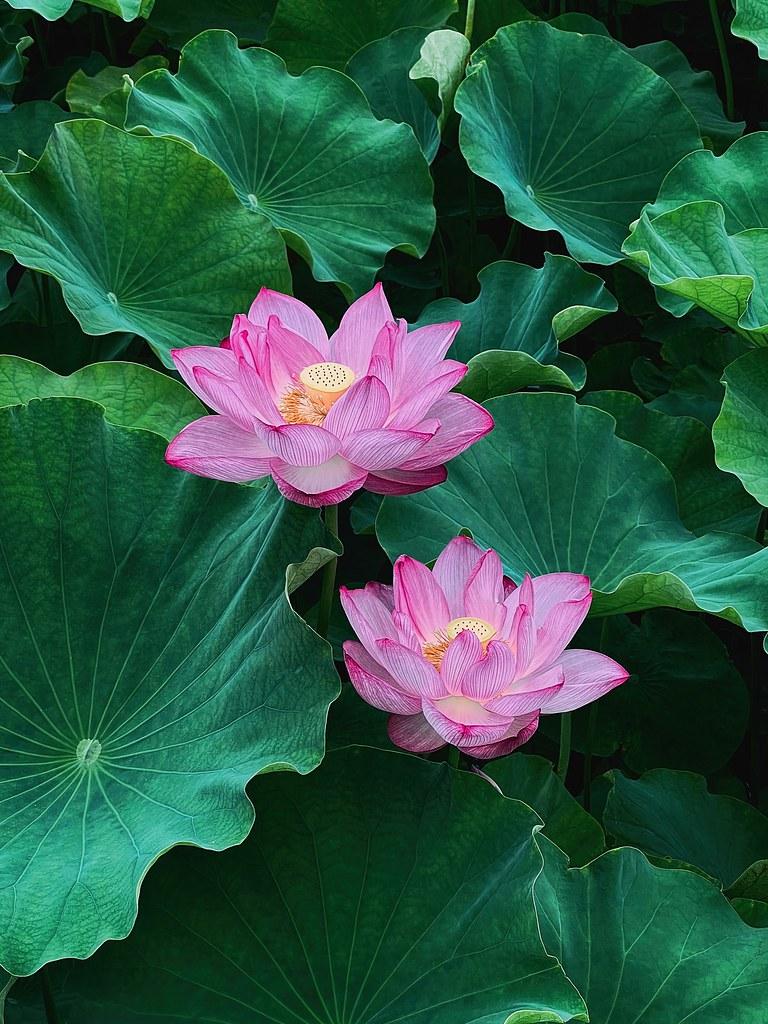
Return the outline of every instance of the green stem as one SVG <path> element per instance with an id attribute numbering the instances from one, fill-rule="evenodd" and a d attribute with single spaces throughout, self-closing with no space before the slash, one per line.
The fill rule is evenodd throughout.
<path id="1" fill-rule="evenodd" d="M 60 1024 L 60 1018 L 55 1003 L 52 990 L 47 966 L 43 966 L 39 973 L 45 1014 L 47 1024 Z"/>
<path id="2" fill-rule="evenodd" d="M 33 28 L 35 35 L 35 40 L 39 50 L 43 69 L 47 71 L 50 65 L 46 40 L 47 31 L 46 24 L 41 17 L 34 13 L 33 16 Z"/>
<path id="3" fill-rule="evenodd" d="M 48 327 L 52 326 L 52 317 L 50 295 L 50 283 L 48 274 L 40 274 L 41 285 L 42 309 L 45 325 Z"/>
<path id="4" fill-rule="evenodd" d="M 508 236 L 501 254 L 500 259 L 505 260 L 510 259 L 514 252 L 519 236 L 520 230 L 520 226 L 517 221 L 513 221 Z"/>
<path id="5" fill-rule="evenodd" d="M 326 564 L 323 570 L 317 625 L 317 631 L 322 637 L 327 639 L 335 588 L 336 573 L 338 558 L 334 555 Z M 338 505 L 327 505 L 324 510 L 324 518 L 326 526 L 331 534 L 338 539 Z"/>
<path id="6" fill-rule="evenodd" d="M 468 0 L 464 34 L 467 39 L 471 42 L 474 24 L 475 4 L 475 0 Z"/>
<path id="7" fill-rule="evenodd" d="M 476 186 L 474 176 L 470 170 L 467 184 L 468 198 L 469 228 L 468 252 L 469 268 L 474 275 L 476 260 L 477 211 L 476 192 Z"/>
<path id="8" fill-rule="evenodd" d="M 708 0 L 711 20 L 720 58 L 725 92 L 725 109 L 728 119 L 734 120 L 734 98 L 732 73 L 728 56 L 726 42 L 716 0 Z"/>
<path id="9" fill-rule="evenodd" d="M 105 40 L 110 60 L 113 65 L 117 63 L 116 50 L 112 33 L 110 20 L 109 16 L 106 12 L 102 12 L 101 16 Z"/>
<path id="10" fill-rule="evenodd" d="M 450 296 L 449 268 L 447 254 L 445 246 L 439 226 L 436 228 L 436 234 L 441 274 L 441 284 L 442 296 L 446 297 Z"/>
<path id="11" fill-rule="evenodd" d="M 451 745 L 448 751 L 447 763 L 452 767 L 459 770 L 460 764 L 460 752 L 459 748 Z"/>
<path id="12" fill-rule="evenodd" d="M 557 773 L 564 784 L 567 777 L 570 759 L 571 747 L 571 733 L 572 725 L 570 712 L 565 712 L 561 714 L 560 747 L 557 768 Z"/>
<path id="13" fill-rule="evenodd" d="M 591 811 L 591 797 L 592 767 L 593 761 L 592 746 L 596 716 L 596 703 L 593 702 L 590 706 L 588 714 L 587 737 L 585 754 L 584 759 L 584 795 L 583 802 L 585 810 Z"/>

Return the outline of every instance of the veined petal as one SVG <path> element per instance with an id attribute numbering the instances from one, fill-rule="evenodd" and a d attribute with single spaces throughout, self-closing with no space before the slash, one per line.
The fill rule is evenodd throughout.
<path id="1" fill-rule="evenodd" d="M 534 668 L 541 665 L 550 664 L 562 653 L 586 617 L 591 604 L 592 597 L 591 592 L 580 600 L 560 602 L 552 607 L 544 622 L 537 626 L 535 652 L 530 667 Z M 534 618 L 538 620 L 538 614 Z"/>
<path id="2" fill-rule="evenodd" d="M 464 615 L 464 589 L 473 569 L 483 554 L 482 550 L 470 537 L 460 536 L 451 540 L 438 557 L 433 568 L 433 575 L 441 587 L 448 603 L 451 619 Z"/>
<path id="3" fill-rule="evenodd" d="M 245 482 L 254 480 L 269 474 L 271 470 L 272 454 L 253 433 L 245 431 L 223 416 L 211 415 L 194 421 L 184 428 L 169 444 L 165 457 L 169 464 L 197 475 L 233 482 Z"/>
<path id="4" fill-rule="evenodd" d="M 444 594 L 430 571 L 426 566 L 409 556 L 403 555 L 396 560 L 393 570 L 393 588 L 395 608 L 409 617 L 423 643 L 433 643 L 436 634 L 444 630 L 450 620 L 450 614 Z"/>
<path id="5" fill-rule="evenodd" d="M 377 377 L 365 376 L 355 382 L 331 407 L 324 421 L 324 428 L 343 440 L 350 438 L 360 431 L 380 428 L 386 420 L 390 409 L 389 395 L 384 384 Z"/>
<path id="6" fill-rule="evenodd" d="M 236 357 L 231 350 L 212 346 L 189 346 L 189 347 L 171 350 L 171 356 L 175 366 L 183 380 L 192 391 L 207 403 L 205 396 L 200 393 L 198 383 L 195 377 L 195 369 L 203 368 L 228 380 L 234 380 L 238 374 L 238 366 Z"/>
<path id="7" fill-rule="evenodd" d="M 423 656 L 392 640 L 386 638 L 376 641 L 376 659 L 383 663 L 398 685 L 407 692 L 418 697 L 439 697 L 444 695 L 445 691 L 438 672 Z"/>
<path id="8" fill-rule="evenodd" d="M 394 681 L 380 664 L 373 659 L 362 645 L 353 641 L 346 641 L 343 646 L 345 664 L 352 684 L 359 695 L 370 705 L 384 711 L 397 714 L 408 715 L 421 712 L 421 700 L 404 692 L 397 687 Z"/>
<path id="9" fill-rule="evenodd" d="M 392 410 L 388 424 L 398 427 L 409 427 L 419 423 L 427 415 L 438 400 L 448 394 L 464 377 L 468 368 L 465 364 L 446 361 L 438 366 L 438 371 L 429 379 L 419 383 L 418 387 L 414 387 L 412 381 L 405 380 L 400 382 L 392 401 Z M 370 369 L 374 373 L 374 361 Z"/>
<path id="10" fill-rule="evenodd" d="M 278 393 L 293 385 L 304 368 L 326 360 L 325 354 L 298 334 L 288 328 L 275 316 L 270 316 L 267 323 L 266 340 L 271 366 L 273 383 Z"/>
<path id="11" fill-rule="evenodd" d="M 423 699 L 423 714 L 433 729 L 449 743 L 462 749 L 468 749 L 475 745 L 496 742 L 506 737 L 509 727 L 509 719 L 483 710 L 481 705 L 468 701 L 462 697 L 447 697 L 442 700 Z M 471 710 L 458 702 L 474 706 Z M 471 722 L 466 718 L 473 718 Z"/>
<path id="12" fill-rule="evenodd" d="M 558 666 L 540 674 L 528 677 L 515 683 L 510 692 L 487 701 L 486 706 L 496 713 L 509 716 L 515 716 L 540 710 L 561 691 L 564 684 L 564 675 L 562 667 Z"/>
<path id="13" fill-rule="evenodd" d="M 239 383 L 227 380 L 203 367 L 195 367 L 193 375 L 197 385 L 197 392 L 210 407 L 225 417 L 231 420 L 248 432 L 253 432 L 256 419 L 243 397 L 241 393 Z"/>
<path id="14" fill-rule="evenodd" d="M 327 332 L 319 318 L 310 307 L 294 297 L 262 287 L 249 309 L 248 318 L 252 323 L 266 327 L 271 316 L 276 316 L 287 328 L 308 341 L 327 358 L 328 346 Z"/>
<path id="15" fill-rule="evenodd" d="M 280 491 L 288 499 L 301 504 L 317 507 L 341 502 L 364 485 L 368 473 L 352 465 L 340 456 L 336 455 L 326 463 L 312 467 L 291 465 L 276 458 L 272 464 L 271 472 Z"/>
<path id="16" fill-rule="evenodd" d="M 409 332 L 403 347 L 404 353 L 408 360 L 423 365 L 433 364 L 443 360 L 458 332 L 461 326 L 460 320 L 442 323 L 432 324 L 417 328 Z"/>
<path id="17" fill-rule="evenodd" d="M 464 680 L 483 656 L 482 644 L 478 636 L 470 630 L 463 630 L 448 646 L 440 666 L 440 674 L 449 693 L 457 695 L 464 693 Z"/>
<path id="18" fill-rule="evenodd" d="M 239 372 L 240 392 L 248 406 L 262 423 L 275 426 L 284 422 L 278 410 L 274 400 L 271 387 L 254 367 L 243 359 L 239 359 Z"/>
<path id="19" fill-rule="evenodd" d="M 339 451 L 340 441 L 331 433 L 322 427 L 311 424 L 282 424 L 274 426 L 255 421 L 254 428 L 257 434 L 277 458 L 281 459 L 292 466 L 301 467 L 318 467 L 328 463 Z"/>
<path id="20" fill-rule="evenodd" d="M 412 456 L 430 440 L 433 434 L 386 428 L 358 431 L 344 446 L 341 453 L 352 462 L 371 471 L 395 468 L 406 459 Z"/>
<path id="21" fill-rule="evenodd" d="M 465 396 L 452 393 L 437 401 L 430 409 L 428 415 L 439 420 L 441 425 L 435 436 L 423 450 L 405 464 L 404 468 L 409 469 L 424 468 L 446 462 L 453 458 L 490 431 L 494 424 L 493 418 L 484 408 Z M 413 426 L 418 429 L 418 423 Z"/>
<path id="22" fill-rule="evenodd" d="M 503 579 L 503 567 L 499 555 L 490 548 L 483 553 L 472 569 L 464 590 L 464 607 L 463 614 L 483 619 L 490 623 L 498 630 L 503 623 L 505 610 L 503 603 L 504 594 Z"/>
<path id="23" fill-rule="evenodd" d="M 600 653 L 586 650 L 572 649 L 564 652 L 558 660 L 557 665 L 564 671 L 564 683 L 560 691 L 549 700 L 542 708 L 542 713 L 549 714 L 575 710 L 597 699 L 626 681 L 630 675 L 624 668 L 612 659 Z"/>
<path id="24" fill-rule="evenodd" d="M 369 475 L 365 484 L 366 489 L 374 493 L 388 495 L 403 495 L 417 492 L 444 482 L 447 476 L 447 469 L 442 465 L 420 470 L 381 470 Z"/>
<path id="25" fill-rule="evenodd" d="M 434 751 L 445 746 L 445 742 L 426 720 L 422 713 L 407 716 L 391 715 L 388 722 L 388 734 L 391 741 L 400 748 L 416 753 L 425 753 Z"/>
<path id="26" fill-rule="evenodd" d="M 330 338 L 330 359 L 351 367 L 359 377 L 367 373 L 373 349 L 380 331 L 389 322 L 395 322 L 381 284 L 377 283 L 371 290 L 351 304 L 343 316 L 338 329 Z"/>
<path id="27" fill-rule="evenodd" d="M 485 760 L 509 754 L 531 738 L 537 730 L 539 722 L 539 711 L 513 719 L 507 738 L 494 743 L 474 746 L 467 751 L 468 755 L 474 758 Z"/>
<path id="28" fill-rule="evenodd" d="M 485 654 L 464 677 L 462 683 L 462 692 L 464 696 L 477 700 L 487 701 L 494 696 L 502 693 L 514 680 L 516 659 L 514 654 L 505 642 L 491 640 L 488 644 Z"/>
<path id="29" fill-rule="evenodd" d="M 399 640 L 392 618 L 392 605 L 387 603 L 385 591 L 389 589 L 377 584 L 368 583 L 364 588 L 352 590 L 342 586 L 339 591 L 340 600 L 344 611 L 358 638 L 374 660 L 378 659 L 377 640 L 385 638 Z"/>

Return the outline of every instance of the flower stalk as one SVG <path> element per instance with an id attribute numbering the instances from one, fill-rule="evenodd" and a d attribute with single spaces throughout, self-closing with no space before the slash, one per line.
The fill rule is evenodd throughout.
<path id="1" fill-rule="evenodd" d="M 324 566 L 321 587 L 317 624 L 317 632 L 327 640 L 334 597 L 338 558 L 335 554 Z M 334 538 L 338 539 L 338 504 L 325 506 L 324 511 L 324 520 L 327 528 Z"/>

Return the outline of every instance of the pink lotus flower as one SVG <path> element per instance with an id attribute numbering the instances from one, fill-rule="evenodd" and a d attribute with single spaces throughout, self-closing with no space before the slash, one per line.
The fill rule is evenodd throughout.
<path id="1" fill-rule="evenodd" d="M 391 714 L 388 733 L 395 744 L 410 751 L 428 752 L 450 743 L 475 758 L 486 759 L 508 753 L 529 739 L 537 728 L 539 715 L 573 710 L 593 701 L 625 681 L 629 674 L 611 658 L 593 651 L 564 649 L 586 616 L 591 602 L 590 579 L 580 574 L 555 573 L 533 578 L 527 575 L 519 587 L 504 576 L 499 556 L 492 550 L 482 551 L 472 540 L 461 536 L 451 541 L 436 560 L 433 571 L 409 556 L 400 556 L 394 566 L 393 588 L 374 582 L 359 590 L 340 589 L 343 607 L 361 642 L 347 641 L 343 650 L 351 682 L 364 701 Z"/>
<path id="2" fill-rule="evenodd" d="M 229 339 L 220 347 L 192 346 L 171 352 L 176 366 L 189 387 L 216 413 L 191 422 L 168 446 L 166 461 L 195 474 L 244 483 L 270 474 L 287 499 L 316 507 L 340 502 L 362 487 L 380 494 L 409 494 L 445 480 L 445 464 L 490 430 L 494 420 L 482 407 L 460 394 L 448 394 L 467 372 L 465 364 L 443 359 L 460 325 L 456 322 L 426 326 L 408 333 L 405 320 L 395 321 L 380 284 L 349 306 L 330 341 L 318 316 L 301 301 L 263 288 L 247 313 L 235 316 Z"/>

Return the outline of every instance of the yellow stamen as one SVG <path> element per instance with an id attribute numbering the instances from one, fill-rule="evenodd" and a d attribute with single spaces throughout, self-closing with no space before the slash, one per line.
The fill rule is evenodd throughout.
<path id="1" fill-rule="evenodd" d="M 473 632 L 481 640 L 482 650 L 486 651 L 488 643 L 496 634 L 495 628 L 488 622 L 479 618 L 471 617 L 460 617 L 451 621 L 444 630 L 437 631 L 433 642 L 423 646 L 423 654 L 436 668 L 440 669 L 442 661 L 451 642 L 463 631 Z"/>

